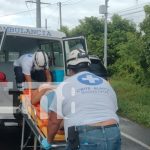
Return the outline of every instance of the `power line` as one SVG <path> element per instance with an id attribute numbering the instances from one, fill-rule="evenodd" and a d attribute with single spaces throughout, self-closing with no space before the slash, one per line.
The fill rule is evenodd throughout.
<path id="1" fill-rule="evenodd" d="M 131 13 L 122 14 L 122 15 L 120 15 L 121 17 L 129 18 L 127 16 L 131 16 L 134 15 L 134 19 L 136 16 L 139 17 L 138 13 L 140 13 L 140 12 L 144 12 L 144 10 L 139 10 L 139 11 L 131 12 Z M 140 14 L 140 18 L 142 16 L 144 17 L 145 16 L 144 14 L 143 15 L 142 14 Z M 110 19 L 112 17 L 112 13 L 111 16 L 109 16 Z M 135 14 L 138 14 L 135 16 Z M 137 15 L 138 15 L 138 16 Z"/>
<path id="2" fill-rule="evenodd" d="M 117 12 L 122 12 L 134 9 L 137 9 L 134 7 L 140 8 L 138 7 L 142 7 L 145 5 L 150 3 L 150 2 L 145 2 L 147 3 L 143 3 L 137 4 L 140 6 L 134 5 L 136 6 L 129 7 L 120 11 Z M 144 5 L 142 6 L 140 5 Z"/>
<path id="3" fill-rule="evenodd" d="M 34 22 L 33 19 L 31 12 L 28 10 L 30 10 L 28 6 L 27 2 L 25 2 L 27 8 L 32 20 L 32 22 Z"/>
<path id="4" fill-rule="evenodd" d="M 32 0 L 28 0 L 25 2 L 34 3 L 38 3 Z M 51 3 L 40 2 L 40 4 L 44 4 L 51 5 Z"/>
<path id="5" fill-rule="evenodd" d="M 37 9 L 35 8 L 33 9 L 32 9 L 21 11 L 15 12 L 17 13 L 8 14 L 0 16 L 0 18 L 3 17 L 11 16 L 25 13 L 29 12 L 34 11 Z M 44 6 L 46 7 L 41 7 L 41 9 L 48 7 L 50 6 Z M 50 4 L 52 5 L 56 5 L 58 3 L 52 3 L 54 4 Z"/>
<path id="6" fill-rule="evenodd" d="M 4 17 L 16 15 L 26 13 L 30 11 L 35 11 L 35 9 L 31 9 L 29 10 L 21 11 L 14 13 L 1 16 L 0 17 Z"/>
<path id="7" fill-rule="evenodd" d="M 72 3 L 63 4 L 63 6 L 72 5 L 78 4 L 80 1 L 84 1 L 83 0 L 79 0 L 79 1 Z"/>
<path id="8" fill-rule="evenodd" d="M 20 11 L 13 13 L 0 16 L 0 18 L 5 17 L 16 15 L 17 15 L 30 12 L 33 11 L 37 10 L 36 9 L 35 7 L 34 9 L 30 9 L 22 11 Z M 70 3 L 66 4 L 64 3 L 68 2 L 72 2 L 75 0 L 68 0 L 61 3 L 65 6 L 66 5 L 73 5 L 78 3 L 83 0 L 80 0 L 77 2 L 70 4 L 72 3 L 68 4 Z M 55 3 L 53 3 L 50 5 L 51 7 L 53 5 L 57 5 L 58 3 L 59 2 Z M 44 7 L 41 7 L 42 9 L 48 7 L 50 7 L 48 6 Z"/>
<path id="9" fill-rule="evenodd" d="M 144 12 L 144 10 L 138 10 L 140 11 L 130 12 L 132 13 L 120 14 L 122 15 L 118 14 L 121 16 L 122 16 L 122 17 L 131 15 L 136 14 L 142 12 Z M 109 16 L 110 19 L 113 15 L 112 13 L 111 16 Z"/>
<path id="10" fill-rule="evenodd" d="M 75 0 L 67 0 L 63 2 L 60 2 L 63 4 L 74 1 Z"/>
<path id="11" fill-rule="evenodd" d="M 118 14 L 131 11 L 143 8 L 143 6 L 138 6 L 140 7 L 135 8 L 122 11 L 116 13 L 120 13 Z"/>
<path id="12" fill-rule="evenodd" d="M 145 12 L 144 11 L 143 7 L 145 4 L 150 4 L 149 2 L 145 3 L 142 3 L 138 5 L 143 5 L 143 6 L 139 6 L 135 8 L 131 7 L 128 8 L 121 11 L 115 12 L 121 16 L 126 16 L 136 14 L 141 12 Z M 114 13 L 110 13 L 111 17 Z M 135 11 L 133 10 L 137 10 L 138 11 Z M 141 8 L 143 10 L 140 10 Z M 130 12 L 128 13 L 125 12 Z M 135 7 L 135 6 L 134 5 L 134 7 Z M 139 9 L 139 10 L 138 10 L 138 9 Z"/>
<path id="13" fill-rule="evenodd" d="M 122 16 L 126 16 L 138 13 L 140 12 L 144 12 L 144 10 L 141 10 L 133 12 L 124 14 L 120 15 Z"/>
<path id="14" fill-rule="evenodd" d="M 147 3 L 141 3 L 139 4 L 140 6 L 135 6 L 127 8 L 117 12 L 117 13 L 121 13 L 130 11 L 142 8 L 144 7 L 144 5 L 149 4 L 150 4 L 150 2 L 145 2 Z M 142 4 L 143 6 L 141 6 Z"/>

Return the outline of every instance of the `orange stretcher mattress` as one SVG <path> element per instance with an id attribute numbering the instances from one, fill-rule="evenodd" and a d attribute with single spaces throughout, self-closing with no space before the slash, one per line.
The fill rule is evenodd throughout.
<path id="1" fill-rule="evenodd" d="M 29 102 L 25 103 L 27 102 L 25 102 L 24 101 L 24 106 L 25 106 L 28 113 L 31 117 L 36 123 L 39 129 L 41 130 L 45 137 L 47 137 L 47 131 L 48 121 L 47 117 L 48 119 L 48 115 L 40 106 L 40 104 L 36 104 L 35 106 L 31 104 L 31 101 L 29 105 Z M 64 130 L 60 129 L 60 131 L 59 129 L 54 139 L 54 141 L 65 141 L 65 139 Z M 29 92 L 28 90 L 24 90 L 23 94 L 22 94 L 20 99 L 23 100 L 25 100 L 26 101 L 27 99 L 26 100 L 25 95 L 28 96 Z"/>

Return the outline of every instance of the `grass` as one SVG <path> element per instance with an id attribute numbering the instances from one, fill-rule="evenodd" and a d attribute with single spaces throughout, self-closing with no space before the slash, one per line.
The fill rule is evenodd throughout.
<path id="1" fill-rule="evenodd" d="M 150 88 L 142 87 L 139 85 L 137 85 L 128 81 L 120 80 L 116 80 L 114 79 L 110 81 L 112 85 L 116 92 L 118 99 L 118 103 L 119 109 L 118 111 L 119 115 L 120 115 L 134 121 L 147 127 L 150 127 Z"/>

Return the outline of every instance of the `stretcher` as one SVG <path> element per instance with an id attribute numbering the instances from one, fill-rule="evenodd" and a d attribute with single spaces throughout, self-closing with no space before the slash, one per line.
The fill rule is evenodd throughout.
<path id="1" fill-rule="evenodd" d="M 43 139 L 47 138 L 47 131 L 48 119 L 48 115 L 40 106 L 40 104 L 34 105 L 32 105 L 30 99 L 30 95 L 28 91 L 26 90 L 22 92 L 24 93 L 22 95 L 21 93 L 19 100 L 20 98 L 21 102 L 20 109 L 23 117 L 22 128 L 21 146 L 21 150 L 23 150 L 26 146 L 27 148 L 27 140 L 25 143 L 25 125 L 27 124 L 30 128 L 32 132 L 34 135 L 34 140 L 33 149 L 36 150 L 37 148 L 37 145 L 41 145 L 40 143 L 41 143 Z M 64 149 L 66 145 L 65 140 L 64 132 L 61 128 L 57 133 L 54 139 L 54 143 L 52 144 L 52 148 L 55 149 L 59 150 L 63 148 Z M 43 148 L 40 146 L 38 146 L 41 150 Z"/>

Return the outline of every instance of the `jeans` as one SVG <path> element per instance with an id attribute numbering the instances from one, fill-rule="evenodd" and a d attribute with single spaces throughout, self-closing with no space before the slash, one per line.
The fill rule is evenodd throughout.
<path id="1" fill-rule="evenodd" d="M 44 71 L 45 70 L 34 70 L 36 71 L 31 71 L 31 78 L 36 81 L 39 82 L 46 82 L 46 77 Z M 15 67 L 14 68 L 15 75 L 16 77 L 16 81 L 17 83 L 21 83 L 25 81 L 25 78 L 23 72 L 22 73 L 22 68 L 18 66 L 17 66 Z"/>
<path id="2" fill-rule="evenodd" d="M 120 130 L 117 124 L 116 126 L 110 127 L 101 127 L 88 130 L 90 129 L 88 128 L 94 128 L 90 126 L 83 126 L 77 127 L 79 134 L 80 146 L 79 150 L 121 150 L 121 139 Z M 68 146 L 66 150 L 71 150 Z"/>
<path id="3" fill-rule="evenodd" d="M 16 79 L 16 83 L 21 83 L 25 81 L 25 78 L 23 73 L 22 72 L 22 68 L 17 66 L 15 68 L 14 66 L 14 71 Z"/>

